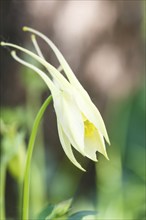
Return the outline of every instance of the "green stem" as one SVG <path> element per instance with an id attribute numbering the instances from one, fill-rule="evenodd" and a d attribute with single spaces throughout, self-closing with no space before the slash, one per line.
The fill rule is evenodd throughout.
<path id="1" fill-rule="evenodd" d="M 50 103 L 52 99 L 52 96 L 50 95 L 43 104 L 38 113 L 35 119 L 32 130 L 31 135 L 29 141 L 27 153 L 26 164 L 24 176 L 24 182 L 23 195 L 23 199 L 22 216 L 22 220 L 26 220 L 29 219 L 29 193 L 30 175 L 30 171 L 31 161 L 34 145 L 35 140 L 39 124 L 43 115 L 45 110 Z"/>
<path id="2" fill-rule="evenodd" d="M 1 220 L 5 220 L 5 187 L 6 171 L 6 163 L 2 161 L 0 165 L 1 165 L 1 167 L 0 174 L 1 172 L 0 179 L 0 218 Z"/>

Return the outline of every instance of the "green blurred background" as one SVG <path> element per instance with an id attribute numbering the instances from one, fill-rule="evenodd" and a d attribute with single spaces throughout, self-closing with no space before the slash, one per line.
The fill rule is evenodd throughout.
<path id="1" fill-rule="evenodd" d="M 144 1 L 83 1 L 15 1 L 7 1 L 1 0 L 1 40 L 19 44 L 31 49 L 32 47 L 29 34 L 22 32 L 22 27 L 26 25 L 45 33 L 58 47 L 66 58 L 77 77 L 89 94 L 103 116 L 110 137 L 111 145 L 106 147 L 110 160 L 108 161 L 101 155 L 97 154 L 98 160 L 96 164 L 74 152 L 81 164 L 88 170 L 85 174 L 79 171 L 65 156 L 59 141 L 57 130 L 55 113 L 52 104 L 46 111 L 38 133 L 32 162 L 31 185 L 31 215 L 36 215 L 49 202 L 55 203 L 73 197 L 72 211 L 91 209 L 97 210 L 97 219 L 136 220 L 145 219 L 146 211 L 145 168 L 145 73 L 145 53 L 144 49 L 145 43 L 145 8 Z M 33 72 L 17 63 L 10 57 L 9 50 L 1 48 L 1 55 L 1 160 L 7 167 L 1 166 L 1 174 L 6 168 L 6 212 L 8 218 L 18 219 L 20 211 L 23 172 L 27 145 L 34 119 L 43 101 L 50 93 L 40 78 Z M 58 64 L 52 52 L 42 41 L 38 40 L 44 54 L 48 61 L 58 68 Z"/>

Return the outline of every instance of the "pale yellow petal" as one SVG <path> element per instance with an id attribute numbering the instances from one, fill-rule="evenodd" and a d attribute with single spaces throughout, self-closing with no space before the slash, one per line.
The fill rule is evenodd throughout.
<path id="1" fill-rule="evenodd" d="M 54 99 L 54 107 L 56 112 L 57 118 L 63 129 L 66 135 L 75 149 L 79 151 L 80 153 L 84 155 L 84 124 L 82 118 L 82 116 L 79 110 L 76 105 L 74 98 L 71 93 L 71 91 L 67 91 L 63 90 L 65 91 L 60 91 L 60 94 L 56 97 Z"/>
<path id="2" fill-rule="evenodd" d="M 71 148 L 70 142 L 69 140 L 63 131 L 63 130 L 59 122 L 57 123 L 58 127 L 58 130 L 60 141 L 64 150 L 65 153 L 71 162 L 77 167 L 83 171 L 85 171 L 85 169 L 78 163 L 73 154 L 73 152 Z"/>
<path id="3" fill-rule="evenodd" d="M 86 157 L 87 157 L 93 160 L 93 161 L 97 161 L 96 154 L 97 151 L 104 155 L 107 158 L 105 159 L 109 159 L 107 155 L 106 149 L 103 137 L 100 132 L 99 132 L 96 130 L 95 129 L 94 135 L 91 137 L 85 137 L 85 149 Z"/>
<path id="4" fill-rule="evenodd" d="M 85 150 L 84 148 L 85 154 L 85 156 L 92 160 L 96 162 L 97 160 L 97 154 L 96 156 L 97 148 L 97 143 L 93 138 L 89 137 L 85 137 L 84 143 L 85 145 Z"/>
<path id="5" fill-rule="evenodd" d="M 105 125 L 100 113 L 96 106 L 94 105 L 89 96 L 87 93 L 85 94 L 78 92 L 75 88 L 73 93 L 75 96 L 75 97 L 78 107 L 83 114 L 89 121 L 93 123 L 105 138 L 108 143 L 110 144 L 109 138 L 107 133 Z"/>
<path id="6" fill-rule="evenodd" d="M 95 139 L 97 144 L 97 148 L 98 152 L 99 152 L 105 156 L 107 160 L 108 159 L 109 160 L 107 153 L 105 144 L 104 139 L 100 131 L 96 130 L 94 136 L 95 134 Z"/>

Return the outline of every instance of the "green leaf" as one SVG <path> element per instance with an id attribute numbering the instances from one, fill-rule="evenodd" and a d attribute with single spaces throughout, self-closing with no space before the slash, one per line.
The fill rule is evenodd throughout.
<path id="1" fill-rule="evenodd" d="M 70 220 L 82 220 L 82 218 L 89 215 L 93 215 L 93 216 L 97 214 L 97 212 L 92 210 L 83 210 L 85 211 L 80 211 L 73 214 L 67 219 Z"/>
<path id="2" fill-rule="evenodd" d="M 47 220 L 62 219 L 64 220 L 67 219 L 67 216 L 66 216 L 71 205 L 72 201 L 72 199 L 67 199 L 69 200 L 66 200 L 54 205 L 50 204 L 45 207 L 38 216 L 37 219 L 40 220 Z"/>
<path id="3" fill-rule="evenodd" d="M 39 214 L 37 218 L 39 220 L 45 220 L 47 216 L 51 214 L 53 210 L 55 205 L 50 204 L 46 206 Z"/>
<path id="4" fill-rule="evenodd" d="M 72 202 L 72 199 L 68 199 L 68 200 L 63 201 L 55 205 L 53 210 L 51 214 L 50 214 L 45 218 L 48 220 L 61 219 L 59 218 L 66 219 L 66 215 L 67 215 Z"/>

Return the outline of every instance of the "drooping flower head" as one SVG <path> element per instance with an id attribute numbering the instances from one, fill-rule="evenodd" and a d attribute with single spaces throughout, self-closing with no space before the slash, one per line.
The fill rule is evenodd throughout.
<path id="1" fill-rule="evenodd" d="M 36 72 L 45 82 L 49 88 L 52 94 L 55 112 L 56 111 L 58 132 L 61 144 L 66 154 L 72 163 L 80 169 L 84 170 L 81 165 L 77 161 L 74 156 L 72 148 L 73 147 L 84 156 L 89 158 L 94 161 L 97 161 L 96 151 L 97 151 L 104 155 L 108 160 L 104 139 L 110 144 L 107 132 L 102 118 L 98 110 L 91 100 L 88 94 L 77 79 L 73 72 L 61 53 L 51 40 L 41 33 L 31 28 L 25 27 L 22 30 L 27 31 L 32 33 L 31 38 L 37 53 L 36 54 L 20 46 L 9 43 L 1 42 L 1 46 L 8 46 L 14 48 L 23 52 L 31 57 L 37 61 L 44 66 L 46 70 L 51 74 L 51 78 L 43 71 L 37 67 L 30 63 L 25 61 L 16 55 L 15 51 L 11 52 L 12 57 L 20 63 L 30 68 Z M 39 47 L 35 36 L 41 37 L 52 49 L 58 59 L 60 66 L 58 69 L 51 65 L 44 57 Z M 64 71 L 66 78 L 61 74 L 60 70 Z"/>

